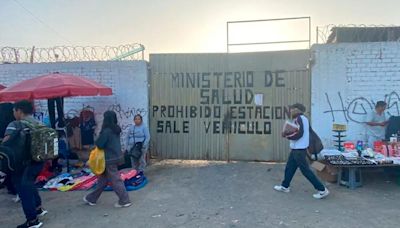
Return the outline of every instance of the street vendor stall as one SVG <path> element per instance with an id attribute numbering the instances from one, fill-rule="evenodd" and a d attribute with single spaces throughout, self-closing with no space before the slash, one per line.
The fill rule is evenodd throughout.
<path id="1" fill-rule="evenodd" d="M 0 91 L 0 102 L 11 102 L 25 99 L 26 100 L 48 100 L 48 111 L 51 124 L 51 127 L 56 129 L 62 132 L 66 132 L 66 127 L 64 123 L 64 110 L 63 106 L 65 97 L 90 96 L 108 96 L 112 95 L 112 89 L 101 84 L 83 77 L 69 74 L 53 73 L 50 74 L 36 77 L 28 80 L 22 81 Z M 59 142 L 59 146 L 64 145 L 66 147 L 62 148 L 65 152 L 64 155 L 67 159 L 68 164 L 69 153 L 70 155 L 68 140 L 64 144 Z M 56 102 L 58 119 L 55 118 L 55 104 Z M 60 134 L 60 142 L 62 137 L 65 137 L 66 133 Z M 69 165 L 67 165 L 67 166 L 69 170 Z"/>
<path id="2" fill-rule="evenodd" d="M 369 148 L 363 141 L 359 140 L 355 142 L 344 140 L 346 130 L 346 126 L 342 125 L 334 124 L 333 131 L 336 133 L 341 132 L 340 137 L 335 137 L 336 149 L 325 149 L 320 154 L 320 161 L 313 164 L 313 167 L 322 175 L 326 175 L 328 168 L 325 167 L 331 167 L 330 170 L 335 169 L 335 172 L 331 172 L 331 174 L 337 175 L 336 180 L 339 185 L 344 185 L 352 189 L 362 186 L 362 171 L 368 168 L 387 168 L 400 167 L 400 142 L 398 142 L 398 136 L 394 135 L 387 141 L 375 141 L 373 144 L 373 148 Z M 331 180 L 333 175 L 327 175 Z M 325 173 L 321 172 L 325 169 Z"/>

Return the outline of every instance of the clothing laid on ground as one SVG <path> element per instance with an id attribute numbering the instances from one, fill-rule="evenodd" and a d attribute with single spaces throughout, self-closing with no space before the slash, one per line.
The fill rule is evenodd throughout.
<path id="1" fill-rule="evenodd" d="M 320 191 L 324 191 L 325 189 L 324 185 L 323 185 L 312 171 L 306 159 L 307 153 L 307 149 L 309 145 L 309 140 L 310 134 L 309 129 L 309 122 L 307 118 L 303 115 L 299 115 L 294 119 L 294 123 L 296 123 L 299 127 L 299 131 L 292 135 L 287 137 L 290 141 L 291 150 L 286 166 L 284 179 L 282 183 L 283 187 L 287 188 L 289 187 L 293 177 L 299 167 L 304 176 L 313 184 L 314 188 Z"/>

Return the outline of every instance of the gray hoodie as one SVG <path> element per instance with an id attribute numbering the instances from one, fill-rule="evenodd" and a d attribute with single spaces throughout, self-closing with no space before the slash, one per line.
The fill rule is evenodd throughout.
<path id="1" fill-rule="evenodd" d="M 114 133 L 111 129 L 107 128 L 102 130 L 98 138 L 95 143 L 98 148 L 103 149 L 104 149 L 105 153 L 105 156 L 106 164 L 118 164 L 122 161 L 123 157 L 121 147 L 120 136 Z"/>

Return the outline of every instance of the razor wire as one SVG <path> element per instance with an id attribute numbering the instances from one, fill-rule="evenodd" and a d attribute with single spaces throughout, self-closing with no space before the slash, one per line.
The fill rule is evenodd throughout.
<path id="1" fill-rule="evenodd" d="M 143 45 L 138 43 L 131 44 L 116 46 L 107 46 L 103 47 L 99 46 L 58 46 L 46 48 L 38 48 L 34 47 L 30 48 L 18 47 L 0 47 L 0 63 L 39 63 L 62 62 L 98 61 L 123 60 L 144 60 L 144 51 L 145 49 Z"/>
<path id="2" fill-rule="evenodd" d="M 334 36 L 336 31 L 334 30 L 337 28 L 382 28 L 387 29 L 386 32 L 381 32 L 383 33 L 378 34 L 382 39 L 386 37 L 388 32 L 395 27 L 399 27 L 395 25 L 378 25 L 370 24 L 372 25 L 360 24 L 340 24 L 336 25 L 334 24 L 330 24 L 328 25 L 322 26 L 318 26 L 316 29 L 316 42 L 317 44 L 321 44 L 328 43 L 329 40 L 331 36 Z M 358 31 L 354 30 L 354 32 L 353 36 L 355 36 L 359 35 Z M 379 36 L 378 39 L 380 39 Z"/>

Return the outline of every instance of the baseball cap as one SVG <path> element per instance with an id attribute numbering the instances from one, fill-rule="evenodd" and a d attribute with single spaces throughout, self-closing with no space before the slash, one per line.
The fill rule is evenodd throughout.
<path id="1" fill-rule="evenodd" d="M 296 103 L 290 106 L 289 107 L 293 109 L 295 108 L 299 110 L 304 113 L 306 110 L 305 106 L 304 105 L 299 103 Z"/>

